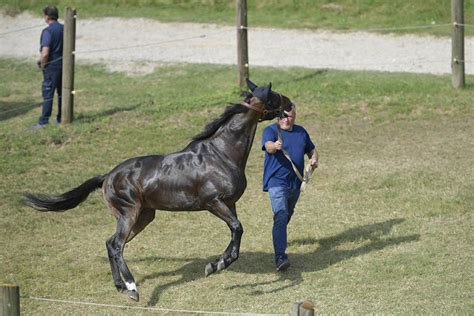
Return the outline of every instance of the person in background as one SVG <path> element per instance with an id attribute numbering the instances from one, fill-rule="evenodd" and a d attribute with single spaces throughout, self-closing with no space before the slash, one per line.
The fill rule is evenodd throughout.
<path id="1" fill-rule="evenodd" d="M 40 41 L 40 59 L 37 64 L 43 73 L 42 92 L 43 101 L 42 108 L 42 113 L 37 124 L 31 128 L 36 129 L 42 128 L 49 123 L 49 119 L 52 113 L 54 94 L 56 90 L 58 97 L 58 110 L 55 123 L 61 123 L 61 101 L 62 79 L 62 62 L 63 40 L 63 25 L 58 22 L 59 15 L 57 7 L 48 4 L 43 10 L 45 23 L 49 25 L 42 31 Z"/>
<path id="2" fill-rule="evenodd" d="M 296 108 L 293 104 L 289 111 L 284 111 L 276 124 L 269 125 L 263 130 L 262 139 L 262 150 L 265 151 L 263 182 L 263 191 L 268 192 L 274 216 L 272 235 L 273 239 L 276 269 L 278 271 L 283 271 L 289 268 L 290 264 L 286 251 L 287 245 L 287 226 L 292 216 L 300 194 L 301 181 L 294 170 L 292 164 L 284 154 L 287 153 L 300 174 L 303 175 L 304 169 L 304 155 L 307 154 L 309 158 L 309 163 L 314 170 L 318 165 L 318 153 L 315 146 L 305 128 L 295 124 L 296 114 Z"/>

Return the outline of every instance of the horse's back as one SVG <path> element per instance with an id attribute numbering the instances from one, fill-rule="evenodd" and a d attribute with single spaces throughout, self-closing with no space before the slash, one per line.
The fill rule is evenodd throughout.
<path id="1" fill-rule="evenodd" d="M 227 182 L 217 178 L 225 176 L 221 168 L 216 167 L 216 159 L 207 154 L 190 151 L 182 151 L 165 155 L 153 155 L 131 158 L 116 166 L 106 177 L 103 187 L 104 196 L 106 200 L 115 204 L 138 204 L 142 207 L 166 210 L 181 211 L 200 210 L 205 209 L 207 202 L 224 191 L 220 184 Z"/>

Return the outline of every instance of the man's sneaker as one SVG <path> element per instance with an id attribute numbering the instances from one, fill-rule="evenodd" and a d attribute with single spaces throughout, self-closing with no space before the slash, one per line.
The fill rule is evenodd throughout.
<path id="1" fill-rule="evenodd" d="M 279 271 L 284 271 L 290 267 L 290 263 L 288 259 L 279 259 L 277 262 L 276 266 L 276 270 Z"/>

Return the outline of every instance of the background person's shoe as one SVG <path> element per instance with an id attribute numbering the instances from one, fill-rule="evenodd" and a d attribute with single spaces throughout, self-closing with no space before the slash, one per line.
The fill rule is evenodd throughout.
<path id="1" fill-rule="evenodd" d="M 290 263 L 288 259 L 279 259 L 277 262 L 276 266 L 276 270 L 279 271 L 284 271 L 290 267 Z"/>
<path id="2" fill-rule="evenodd" d="M 29 129 L 33 130 L 37 130 L 45 127 L 45 126 L 44 124 L 40 124 L 38 123 L 34 125 Z"/>

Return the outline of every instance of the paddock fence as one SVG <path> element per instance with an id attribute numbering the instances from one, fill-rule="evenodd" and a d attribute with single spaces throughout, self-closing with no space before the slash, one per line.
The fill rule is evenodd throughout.
<path id="1" fill-rule="evenodd" d="M 452 45 L 451 60 L 442 60 L 430 59 L 427 55 L 415 60 L 404 59 L 362 62 L 342 59 L 332 63 L 323 61 L 319 61 L 314 67 L 320 69 L 365 69 L 369 70 L 389 68 L 393 70 L 399 68 L 403 73 L 403 65 L 418 65 L 421 69 L 423 65 L 438 64 L 445 64 L 449 62 L 452 70 L 452 83 L 454 88 L 463 88 L 465 84 L 465 65 L 474 66 L 474 60 L 466 60 L 464 40 L 464 29 L 474 25 L 464 23 L 464 0 L 451 0 L 452 21 L 448 23 L 416 24 L 390 28 L 378 27 L 346 30 L 344 34 L 350 33 L 355 34 L 377 32 L 388 32 L 426 29 L 435 28 L 451 28 L 451 41 Z M 65 32 L 63 56 L 51 62 L 63 59 L 63 90 L 62 97 L 64 118 L 63 123 L 67 124 L 73 121 L 74 97 L 78 91 L 74 89 L 74 78 L 75 60 L 88 55 L 119 51 L 123 52 L 132 50 L 151 51 L 169 44 L 184 45 L 192 43 L 198 43 L 202 46 L 206 45 L 206 40 L 215 37 L 223 38 L 229 40 L 233 35 L 232 29 L 228 27 L 209 31 L 197 35 L 174 38 L 174 39 L 131 45 L 125 45 L 94 49 L 76 51 L 76 9 L 66 8 L 65 13 Z M 252 28 L 247 25 L 247 7 L 246 0 L 236 0 L 236 20 L 237 46 L 237 84 L 242 88 L 250 74 L 248 33 L 262 28 Z M 44 24 L 39 25 L 26 26 L 0 33 L 0 38 L 24 32 L 38 32 L 39 28 L 44 28 Z M 41 106 L 43 100 L 33 103 L 0 112 L 0 116 L 7 115 L 11 112 L 20 111 L 28 107 Z M 311 55 L 311 51 L 315 46 L 311 45 L 308 53 L 306 48 L 299 49 L 306 57 Z M 298 51 L 294 49 L 292 59 L 297 60 L 303 56 L 298 56 Z M 275 44 L 269 47 L 266 43 L 264 49 L 282 49 Z"/>
<path id="2" fill-rule="evenodd" d="M 0 308 L 2 311 L 2 315 L 15 316 L 20 316 L 20 298 L 39 302 L 45 302 L 51 304 L 65 304 L 70 306 L 79 305 L 93 307 L 99 310 L 105 308 L 109 309 L 139 311 L 145 311 L 161 313 L 165 313 L 209 315 L 227 315 L 231 316 L 238 315 L 243 316 L 247 315 L 258 316 L 267 316 L 290 315 L 288 314 L 279 314 L 275 313 L 267 314 L 259 314 L 251 312 L 226 312 L 195 310 L 175 309 L 154 307 L 132 306 L 112 304 L 107 304 L 83 301 L 48 298 L 29 296 L 20 296 L 20 287 L 14 284 L 0 284 Z M 314 316 L 314 304 L 310 301 L 300 301 L 293 303 L 290 316 Z"/>

